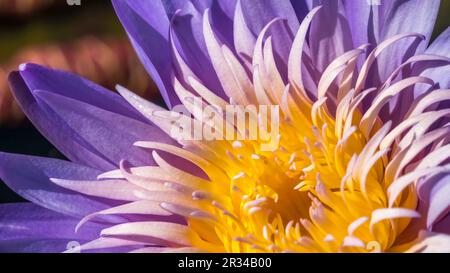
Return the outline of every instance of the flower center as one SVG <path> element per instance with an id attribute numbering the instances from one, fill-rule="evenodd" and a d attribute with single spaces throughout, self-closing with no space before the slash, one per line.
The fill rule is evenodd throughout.
<path id="1" fill-rule="evenodd" d="M 385 250 L 389 248 L 415 215 L 408 214 L 415 208 L 417 200 L 415 192 L 412 188 L 402 193 L 393 204 L 388 204 L 387 188 L 391 182 L 387 165 L 387 151 L 379 148 L 381 140 L 389 129 L 389 124 L 375 123 L 373 127 L 374 136 L 367 141 L 362 131 L 351 124 L 358 124 L 362 116 L 356 107 L 347 110 L 345 119 L 338 113 L 335 118 L 329 114 L 324 99 L 311 104 L 304 103 L 297 109 L 290 109 L 288 117 L 285 108 L 279 125 L 278 146 L 272 151 L 262 150 L 260 140 L 233 140 L 193 141 L 184 148 L 199 158 L 197 163 L 208 175 L 210 182 L 198 184 L 192 191 L 195 206 L 190 214 L 184 214 L 188 220 L 189 226 L 198 236 L 191 242 L 195 246 L 208 251 L 247 252 L 320 252 Z M 401 216 L 390 218 L 389 212 Z"/>

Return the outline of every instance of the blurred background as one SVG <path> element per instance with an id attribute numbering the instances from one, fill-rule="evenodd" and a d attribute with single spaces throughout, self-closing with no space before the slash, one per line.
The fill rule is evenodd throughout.
<path id="1" fill-rule="evenodd" d="M 10 71 L 17 69 L 18 65 L 24 62 L 33 62 L 56 68 L 74 72 L 114 91 L 114 86 L 118 83 L 155 102 L 162 103 L 161 97 L 134 53 L 116 16 L 109 0 L 81 0 L 81 5 L 68 5 L 68 3 L 76 3 L 76 0 L 0 0 L 0 151 L 10 152 L 50 157 L 65 158 L 35 130 L 14 102 L 7 83 L 7 76 Z M 438 21 L 433 33 L 433 39 L 450 25 L 450 0 L 442 0 Z M 0 203 L 16 202 L 24 200 L 9 189 L 0 180 Z"/>

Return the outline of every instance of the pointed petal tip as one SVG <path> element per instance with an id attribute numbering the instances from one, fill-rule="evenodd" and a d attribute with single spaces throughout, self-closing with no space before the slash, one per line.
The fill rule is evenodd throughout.
<path id="1" fill-rule="evenodd" d="M 18 72 L 20 72 L 21 74 L 22 76 L 26 77 L 28 72 L 31 73 L 33 73 L 37 71 L 34 69 L 46 70 L 58 71 L 62 71 L 64 70 L 51 68 L 44 65 L 39 64 L 31 62 L 27 62 L 19 64 L 18 68 Z M 25 74 L 24 74 L 21 73 L 26 72 Z"/>
<path id="2" fill-rule="evenodd" d="M 132 91 L 125 87 L 119 84 L 116 84 L 115 87 L 116 91 L 130 104 L 134 107 L 137 108 L 131 103 L 139 99 L 141 100 L 145 100 L 144 99 Z"/>
<path id="3" fill-rule="evenodd" d="M 18 66 L 19 71 L 25 71 L 27 69 L 28 63 L 23 63 Z"/>
<path id="4" fill-rule="evenodd" d="M 146 145 L 144 141 L 137 141 L 133 143 L 133 146 L 144 148 L 146 148 Z"/>
<path id="5" fill-rule="evenodd" d="M 127 88 L 119 84 L 116 84 L 115 87 L 116 91 L 120 93 L 124 91 L 129 91 Z"/>

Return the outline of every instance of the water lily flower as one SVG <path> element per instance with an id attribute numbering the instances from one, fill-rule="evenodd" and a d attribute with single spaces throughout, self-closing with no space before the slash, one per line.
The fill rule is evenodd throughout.
<path id="1" fill-rule="evenodd" d="M 9 78 L 15 97 L 31 121 L 70 161 L 0 153 L 0 177 L 15 191 L 32 203 L 0 205 L 0 247 L 1 251 L 170 252 L 391 252 L 450 252 L 450 133 L 450 50 L 450 27 L 430 44 L 430 40 L 440 1 L 353 1 L 235 0 L 175 1 L 113 0 L 113 5 L 136 51 L 164 98 L 168 108 L 161 107 L 143 99 L 121 86 L 117 87 L 120 96 L 74 75 L 33 64 L 23 64 Z M 178 139 L 171 134 L 173 126 L 204 123 L 196 113 L 210 104 L 222 108 L 231 105 L 279 105 L 278 145 L 270 150 L 261 148 L 262 139 Z M 174 108 L 181 104 L 190 112 L 176 116 Z M 246 135 L 249 128 L 230 127 L 238 135 Z M 249 116 L 260 127 L 268 126 L 258 117 Z M 209 129 L 223 130 L 219 123 L 208 123 Z M 191 103 L 190 97 L 202 97 L 201 105 Z"/>

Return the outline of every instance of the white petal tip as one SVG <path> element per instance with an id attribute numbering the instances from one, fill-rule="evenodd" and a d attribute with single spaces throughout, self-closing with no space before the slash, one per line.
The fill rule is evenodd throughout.
<path id="1" fill-rule="evenodd" d="M 23 63 L 19 65 L 18 68 L 20 71 L 25 71 L 27 67 L 27 63 Z"/>

